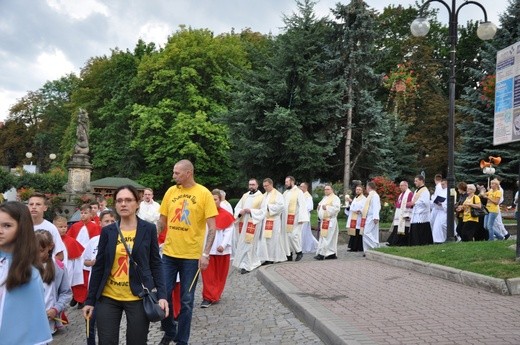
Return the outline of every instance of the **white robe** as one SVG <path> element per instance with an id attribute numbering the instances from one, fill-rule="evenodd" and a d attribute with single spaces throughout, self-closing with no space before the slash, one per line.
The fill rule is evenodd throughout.
<path id="1" fill-rule="evenodd" d="M 315 253 L 318 247 L 318 241 L 313 234 L 312 231 L 310 222 L 304 224 L 302 228 L 302 249 L 303 253 Z M 309 220 L 310 218 L 310 213 L 314 208 L 312 196 L 306 191 L 304 194 L 307 204 L 307 209 L 309 213 Z"/>
<path id="2" fill-rule="evenodd" d="M 157 224 L 158 221 L 160 217 L 160 204 L 152 200 L 150 203 L 143 201 L 140 203 L 139 208 L 137 214 L 138 217 L 146 221 L 153 223 L 153 224 Z"/>
<path id="3" fill-rule="evenodd" d="M 434 207 L 435 206 L 434 201 L 435 200 L 437 196 L 443 196 L 443 191 L 441 183 L 440 182 L 436 184 L 434 193 L 431 195 L 430 202 L 430 211 L 431 209 L 430 217 L 430 221 L 432 229 L 436 217 L 439 212 L 438 208 Z"/>
<path id="4" fill-rule="evenodd" d="M 436 216 L 431 224 L 432 226 L 432 235 L 434 243 L 443 243 L 446 241 L 447 237 L 447 188 L 446 188 L 437 193 L 437 197 L 438 196 L 446 198 L 440 205 L 432 203 L 433 207 L 432 215 L 435 211 Z"/>
<path id="5" fill-rule="evenodd" d="M 265 238 L 267 257 L 266 261 L 279 262 L 287 261 L 286 249 L 285 251 L 284 245 L 288 243 L 287 234 L 282 229 L 282 216 L 284 209 L 284 199 L 282 194 L 278 190 L 274 189 L 271 192 L 265 193 L 261 208 L 263 215 L 262 231 L 265 236 L 266 223 L 272 220 L 272 229 L 271 238 Z"/>
<path id="6" fill-rule="evenodd" d="M 341 202 L 338 196 L 333 194 L 329 196 L 324 196 L 318 205 L 317 209 L 318 211 L 318 216 L 321 220 L 328 219 L 329 221 L 327 237 L 323 237 L 323 229 L 320 233 L 320 237 L 317 250 L 317 255 L 327 256 L 332 255 L 337 253 L 337 245 L 339 230 L 337 216 L 341 208 Z M 322 205 L 325 205 L 326 209 L 324 211 Z M 332 197 L 332 200 L 328 199 Z"/>
<path id="7" fill-rule="evenodd" d="M 422 187 L 420 190 L 425 189 L 419 196 L 414 205 L 412 213 L 411 223 L 425 223 L 430 221 L 430 194 L 426 187 Z M 414 198 L 418 191 L 417 189 L 414 193 Z"/>
<path id="8" fill-rule="evenodd" d="M 262 192 L 258 191 L 252 195 L 248 192 L 244 194 L 235 208 L 235 216 L 237 228 L 236 232 L 237 236 L 237 242 L 235 256 L 234 254 L 233 266 L 250 271 L 260 266 L 262 262 L 266 260 L 267 256 L 265 241 L 262 232 L 262 225 L 263 215 L 260 208 L 261 203 L 256 210 L 253 207 L 253 203 L 255 199 Z M 246 243 L 246 230 L 250 218 L 256 227 L 255 230 L 254 237 L 251 243 Z M 240 210 L 250 208 L 251 210 L 251 214 L 244 214 L 243 216 L 239 217 Z M 238 227 L 242 222 L 242 228 L 240 234 L 238 234 Z"/>
<path id="9" fill-rule="evenodd" d="M 369 249 L 379 247 L 379 215 L 381 208 L 380 197 L 375 191 L 371 191 L 368 195 L 372 194 L 370 204 L 367 212 L 365 226 L 363 234 L 363 248 L 365 252 Z M 373 221 L 378 220 L 377 224 Z M 367 201 L 368 203 L 368 196 Z"/>
<path id="10" fill-rule="evenodd" d="M 354 213 L 361 212 L 363 209 L 366 201 L 366 197 L 362 194 L 361 195 L 354 198 L 350 205 L 350 206 L 349 210 L 345 209 L 345 214 L 348 215 L 346 226 L 347 230 L 350 226 L 351 221 Z M 361 214 L 358 214 L 358 217 L 356 223 L 356 229 L 360 229 L 361 219 Z"/>
<path id="11" fill-rule="evenodd" d="M 284 205 L 283 224 L 282 228 L 286 231 L 288 240 L 288 245 L 286 248 L 287 252 L 287 256 L 297 253 L 302 252 L 301 239 L 302 228 L 304 224 L 310 222 L 309 213 L 307 210 L 306 201 L 303 192 L 298 187 L 294 186 L 289 190 L 287 190 L 283 193 L 284 199 Z M 296 206 L 294 216 L 294 221 L 292 231 L 288 231 L 288 218 L 290 203 L 293 197 L 293 193 L 297 193 L 296 198 Z"/>

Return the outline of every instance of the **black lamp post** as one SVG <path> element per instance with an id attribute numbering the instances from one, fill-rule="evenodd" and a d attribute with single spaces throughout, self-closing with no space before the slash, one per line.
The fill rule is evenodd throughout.
<path id="1" fill-rule="evenodd" d="M 448 136 L 448 167 L 447 172 L 448 192 L 447 215 L 447 234 L 448 238 L 454 237 L 454 203 L 451 199 L 451 192 L 455 187 L 454 163 L 455 137 L 455 96 L 456 74 L 456 51 L 458 36 L 458 15 L 461 8 L 467 5 L 472 4 L 481 8 L 484 14 L 484 21 L 480 23 L 477 32 L 478 37 L 483 40 L 489 40 L 493 38 L 497 29 L 495 25 L 487 20 L 487 13 L 484 7 L 479 3 L 475 1 L 466 1 L 457 7 L 457 0 L 452 0 L 451 8 L 447 2 L 440 0 L 429 0 L 423 4 L 420 10 L 419 15 L 412 23 L 410 27 L 413 35 L 419 37 L 426 36 L 430 28 L 430 24 L 423 15 L 424 9 L 432 2 L 438 2 L 444 5 L 447 9 L 449 13 L 449 35 L 451 48 L 450 51 L 450 67 L 449 90 Z"/>

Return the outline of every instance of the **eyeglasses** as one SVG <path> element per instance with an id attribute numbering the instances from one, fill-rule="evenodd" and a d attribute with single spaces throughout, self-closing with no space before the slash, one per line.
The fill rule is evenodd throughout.
<path id="1" fill-rule="evenodd" d="M 136 200 L 132 198 L 125 198 L 123 199 L 116 199 L 116 203 L 119 204 L 125 203 L 128 204 Z"/>

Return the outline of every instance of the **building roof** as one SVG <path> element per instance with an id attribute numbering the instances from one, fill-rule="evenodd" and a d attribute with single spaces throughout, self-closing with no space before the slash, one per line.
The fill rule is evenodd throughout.
<path id="1" fill-rule="evenodd" d="M 144 189 L 145 187 L 134 181 L 128 178 L 116 177 L 107 177 L 98 180 L 92 181 L 90 183 L 91 187 L 96 188 L 111 188 L 115 189 L 121 186 L 126 185 L 131 185 L 137 188 L 138 189 Z"/>

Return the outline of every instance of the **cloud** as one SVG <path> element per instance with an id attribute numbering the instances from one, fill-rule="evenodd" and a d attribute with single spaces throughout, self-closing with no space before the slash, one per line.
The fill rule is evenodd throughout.
<path id="1" fill-rule="evenodd" d="M 108 8 L 103 4 L 98 1 L 94 0 L 83 0 L 79 1 L 63 0 L 47 0 L 48 6 L 60 14 L 64 14 L 74 19 L 79 20 L 83 20 L 88 17 L 94 13 L 98 13 L 108 17 L 109 13 Z"/>

